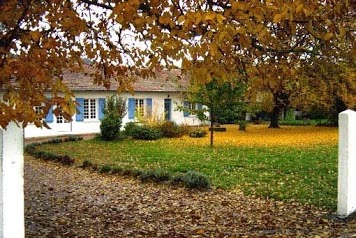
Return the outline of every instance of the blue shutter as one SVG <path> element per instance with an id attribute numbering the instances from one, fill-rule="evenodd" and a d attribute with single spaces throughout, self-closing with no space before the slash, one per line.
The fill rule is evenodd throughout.
<path id="1" fill-rule="evenodd" d="M 189 115 L 189 110 L 188 112 L 189 108 L 189 102 L 188 101 L 184 101 L 183 104 L 183 113 L 184 117 L 188 117 Z"/>
<path id="2" fill-rule="evenodd" d="M 105 101 L 105 98 L 99 98 L 99 120 L 102 120 L 104 117 Z"/>
<path id="3" fill-rule="evenodd" d="M 77 121 L 82 122 L 80 121 L 84 121 L 84 98 L 76 98 L 77 107 L 76 120 Z"/>
<path id="4" fill-rule="evenodd" d="M 130 119 L 134 119 L 135 117 L 135 99 L 133 98 L 129 98 L 128 101 L 128 118 Z"/>
<path id="5" fill-rule="evenodd" d="M 52 123 L 54 119 L 53 116 L 53 107 L 50 107 L 50 108 L 45 118 L 45 122 L 48 123 Z"/>
<path id="6" fill-rule="evenodd" d="M 147 98 L 146 101 L 146 107 L 147 105 L 146 110 L 147 117 L 148 115 L 149 117 L 152 116 L 152 98 Z"/>

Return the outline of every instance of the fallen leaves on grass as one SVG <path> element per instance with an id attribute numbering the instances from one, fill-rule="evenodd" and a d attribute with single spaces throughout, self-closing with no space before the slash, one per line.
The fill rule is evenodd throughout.
<path id="1" fill-rule="evenodd" d="M 331 127 L 300 126 L 299 127 L 291 126 L 283 126 L 279 129 L 271 129 L 264 125 L 252 125 L 247 127 L 246 131 L 239 131 L 237 125 L 223 125 L 227 128 L 226 132 L 214 132 L 214 144 L 217 146 L 238 146 L 261 147 L 277 146 L 300 147 L 309 147 L 317 145 L 333 145 L 337 143 L 338 139 L 338 129 Z M 171 140 L 171 143 L 177 143 L 181 146 L 186 145 L 186 146 L 201 145 L 209 145 L 210 136 L 203 138 L 195 138 L 185 137 L 180 140 Z M 208 131 L 208 128 L 204 129 Z"/>
<path id="2" fill-rule="evenodd" d="M 219 190 L 207 192 L 188 191 L 184 189 L 165 185 L 143 184 L 131 179 L 96 174 L 83 170 L 71 167 L 63 167 L 52 163 L 39 161 L 27 157 L 25 171 L 25 195 L 26 237 L 319 237 L 333 237 L 342 235 L 346 237 L 356 231 L 354 222 L 345 223 L 325 218 L 326 212 L 320 209 L 308 206 L 302 206 L 295 203 L 287 203 L 245 196 L 239 191 L 230 192 Z"/>

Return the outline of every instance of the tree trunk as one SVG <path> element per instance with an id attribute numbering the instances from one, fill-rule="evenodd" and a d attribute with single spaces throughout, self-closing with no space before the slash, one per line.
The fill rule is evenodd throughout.
<path id="1" fill-rule="evenodd" d="M 274 106 L 273 110 L 271 114 L 270 123 L 269 128 L 279 128 L 279 121 L 280 107 L 278 106 Z"/>
<path id="2" fill-rule="evenodd" d="M 213 147 L 214 137 L 214 130 L 213 126 L 214 126 L 213 116 L 213 112 L 214 111 L 210 110 L 210 122 L 211 120 L 210 129 L 211 127 L 210 132 L 210 146 Z"/>

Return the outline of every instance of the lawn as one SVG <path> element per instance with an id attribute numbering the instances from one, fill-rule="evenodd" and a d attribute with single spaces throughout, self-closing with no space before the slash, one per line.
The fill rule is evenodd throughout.
<path id="1" fill-rule="evenodd" d="M 238 189 L 246 193 L 281 200 L 295 201 L 305 204 L 309 204 L 336 210 L 337 184 L 337 150 L 338 132 L 337 128 L 317 127 L 292 127 L 286 126 L 279 129 L 269 129 L 263 126 L 248 126 L 246 132 L 238 131 L 237 126 L 227 126 L 227 132 L 215 133 L 215 148 L 209 148 L 209 138 L 195 138 L 185 137 L 174 139 L 162 139 L 155 141 L 140 141 L 128 139 L 114 142 L 106 142 L 95 139 L 86 141 L 41 145 L 39 149 L 54 153 L 67 154 L 74 158 L 78 166 L 86 160 L 99 165 L 108 165 L 125 169 L 153 170 L 162 169 L 174 174 L 193 170 L 202 172 L 209 176 L 215 188 L 220 188 L 232 190 Z"/>

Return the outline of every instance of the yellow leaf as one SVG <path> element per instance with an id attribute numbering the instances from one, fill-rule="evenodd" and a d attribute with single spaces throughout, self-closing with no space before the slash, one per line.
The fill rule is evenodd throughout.
<path id="1" fill-rule="evenodd" d="M 209 12 L 205 17 L 205 21 L 212 21 L 216 18 L 216 14 L 211 12 Z"/>
<path id="2" fill-rule="evenodd" d="M 339 38 L 340 37 L 341 38 L 345 37 L 346 33 L 345 28 L 344 27 L 340 27 L 339 31 L 340 30 Z"/>
<path id="3" fill-rule="evenodd" d="M 273 18 L 273 22 L 277 23 L 281 21 L 283 14 L 276 14 Z"/>
<path id="4" fill-rule="evenodd" d="M 333 33 L 329 32 L 330 33 L 326 33 L 323 38 L 326 42 L 327 41 L 331 39 L 334 35 Z"/>
<path id="5" fill-rule="evenodd" d="M 185 16 L 183 15 L 178 18 L 178 23 L 183 23 L 185 20 Z"/>
<path id="6" fill-rule="evenodd" d="M 223 15 L 219 14 L 217 16 L 217 20 L 219 24 L 223 24 L 224 20 L 226 20 L 226 19 Z"/>
<path id="7" fill-rule="evenodd" d="M 298 14 L 302 12 L 303 11 L 304 5 L 303 4 L 299 4 L 296 9 L 296 13 Z"/>
<path id="8" fill-rule="evenodd" d="M 34 31 L 30 33 L 31 37 L 34 41 L 38 41 L 40 39 L 41 35 L 41 33 L 37 31 Z"/>

